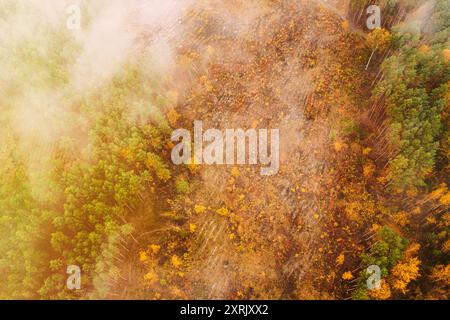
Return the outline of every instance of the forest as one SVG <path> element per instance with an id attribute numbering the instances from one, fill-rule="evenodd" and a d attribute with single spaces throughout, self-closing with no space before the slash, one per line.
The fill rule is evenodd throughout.
<path id="1" fill-rule="evenodd" d="M 162 1 L 50 0 L 4 0 L 0 2 L 0 282 L 0 299 L 62 300 L 117 299 L 158 300 L 176 299 L 287 300 L 450 300 L 450 0 L 172 0 Z M 193 137 L 198 120 L 206 128 L 272 131 L 271 152 L 274 156 L 274 129 L 279 135 L 278 171 L 262 176 L 264 164 L 241 161 L 211 164 L 197 162 L 195 153 L 174 164 L 172 153 L 178 142 L 172 134 L 181 127 Z M 379 26 L 369 28 L 368 19 L 374 19 L 368 6 L 379 7 Z M 76 288 L 70 285 L 74 275 L 70 270 L 78 271 Z"/>

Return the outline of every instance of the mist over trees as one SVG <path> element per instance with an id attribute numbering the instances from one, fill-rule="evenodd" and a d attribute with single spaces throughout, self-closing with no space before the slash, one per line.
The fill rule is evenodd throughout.
<path id="1" fill-rule="evenodd" d="M 0 4 L 0 234 L 0 299 L 448 299 L 450 280 L 449 101 L 450 67 L 450 8 L 448 0 L 349 1 L 349 6 L 306 0 L 296 2 L 285 0 L 218 2 L 203 0 L 178 6 L 175 2 L 142 7 L 139 1 L 110 5 L 103 1 L 81 2 L 82 30 L 66 29 L 66 3 L 46 2 L 49 7 L 8 0 Z M 280 172 L 272 177 L 261 177 L 256 166 L 173 165 L 171 133 L 177 128 L 191 129 L 194 120 L 203 120 L 206 128 L 280 128 Z M 381 7 L 381 28 L 366 30 L 367 6 L 371 4 Z M 68 266 L 78 266 L 81 271 L 81 289 L 73 290 L 67 286 Z M 374 291 L 367 286 L 373 265 L 380 269 L 379 287 Z"/>

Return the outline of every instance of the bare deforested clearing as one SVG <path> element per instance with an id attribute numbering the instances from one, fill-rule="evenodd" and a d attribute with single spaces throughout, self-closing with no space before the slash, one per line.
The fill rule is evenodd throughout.
<path id="1" fill-rule="evenodd" d="M 414 1 L 228 0 L 74 1 L 82 19 L 78 29 L 65 27 L 68 1 L 4 1 L 0 6 L 0 94 L 2 98 L 0 120 L 0 272 L 6 275 L 0 282 L 1 299 L 448 299 L 449 209 L 449 94 L 448 1 Z M 251 145 L 254 131 L 260 156 L 251 164 L 250 146 L 243 163 L 215 164 L 199 163 L 195 124 L 202 121 L 201 143 L 208 148 L 205 130 L 220 135 L 228 129 L 242 129 L 245 144 Z M 262 175 L 261 153 L 264 147 L 258 132 L 279 132 L 279 140 L 266 141 L 271 150 L 279 142 L 276 174 Z M 378 6 L 382 15 L 380 28 L 367 30 L 368 5 Z M 369 288 L 367 270 L 380 269 L 379 289 Z M 68 269 L 82 272 L 78 290 L 67 284 Z M 193 146 L 173 138 L 174 131 L 189 135 Z M 178 163 L 173 159 L 176 148 L 192 153 Z M 238 143 L 231 148 L 238 154 Z"/>

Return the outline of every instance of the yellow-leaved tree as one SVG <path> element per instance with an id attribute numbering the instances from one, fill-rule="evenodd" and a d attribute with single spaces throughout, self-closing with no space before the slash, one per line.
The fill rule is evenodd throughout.
<path id="1" fill-rule="evenodd" d="M 416 257 L 412 257 L 414 258 L 409 258 L 404 261 L 399 262 L 398 264 L 394 266 L 391 272 L 391 284 L 393 288 L 402 292 L 402 293 L 406 293 L 408 284 L 412 281 L 418 278 L 420 274 L 419 268 L 421 261 Z"/>

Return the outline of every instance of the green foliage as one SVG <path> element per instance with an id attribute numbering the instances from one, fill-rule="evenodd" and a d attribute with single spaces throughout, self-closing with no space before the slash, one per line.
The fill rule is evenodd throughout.
<path id="1" fill-rule="evenodd" d="M 397 145 L 399 154 L 390 160 L 388 179 L 393 182 L 393 185 L 398 188 L 403 189 L 409 186 L 423 186 L 425 177 L 432 170 L 437 149 L 439 145 L 437 138 L 440 131 L 440 112 L 439 99 L 432 102 L 424 89 L 407 89 L 401 83 L 391 94 L 388 100 L 389 111 L 391 126 L 391 141 Z M 436 93 L 437 89 L 432 95 Z"/>
<path id="2" fill-rule="evenodd" d="M 46 263 L 48 256 L 45 250 L 45 235 L 49 225 L 49 219 L 51 215 L 45 208 L 44 204 L 38 202 L 33 198 L 30 185 L 28 180 L 27 167 L 24 162 L 23 156 L 15 145 L 16 138 L 11 137 L 5 141 L 10 148 L 0 154 L 0 160 L 2 164 L 0 171 L 0 231 L 1 235 L 0 240 L 0 271 L 5 279 L 0 282 L 0 298 L 32 299 L 37 297 L 36 293 L 42 279 L 42 271 L 47 269 Z"/>
<path id="3" fill-rule="evenodd" d="M 52 235 L 51 242 L 55 251 L 60 252 L 66 265 L 74 264 L 79 265 L 88 278 L 85 285 L 93 285 L 93 277 L 98 272 L 105 273 L 104 267 L 97 268 L 99 261 L 106 261 L 104 254 L 114 249 L 114 234 L 123 233 L 124 221 L 128 221 L 134 212 L 142 203 L 145 194 L 155 183 L 167 181 L 171 176 L 169 169 L 155 152 L 161 149 L 162 133 L 151 124 L 137 126 L 128 118 L 124 102 L 136 93 L 133 89 L 141 80 L 137 74 L 127 71 L 124 75 L 126 80 L 117 77 L 103 95 L 103 100 L 96 102 L 86 101 L 86 105 L 91 103 L 95 110 L 100 110 L 93 125 L 90 135 L 89 151 L 93 153 L 89 159 L 78 159 L 65 169 L 62 175 L 62 188 L 64 192 L 64 211 L 62 215 L 55 218 L 54 223 L 56 230 Z M 109 243 L 108 249 L 103 245 Z"/>

